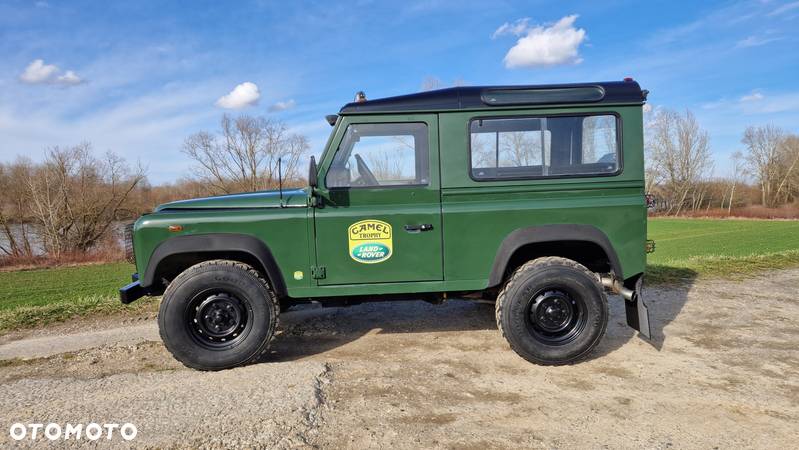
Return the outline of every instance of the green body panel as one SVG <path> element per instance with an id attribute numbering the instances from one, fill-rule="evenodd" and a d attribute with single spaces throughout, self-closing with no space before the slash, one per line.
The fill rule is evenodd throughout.
<path id="1" fill-rule="evenodd" d="M 621 263 L 623 279 L 642 273 L 645 267 L 646 210 L 644 196 L 643 139 L 641 105 L 603 105 L 599 107 L 541 108 L 441 111 L 431 114 L 352 114 L 339 117 L 319 164 L 319 186 L 316 193 L 323 207 L 310 207 L 309 189 L 285 191 L 282 206 L 277 192 L 273 191 L 175 202 L 158 207 L 155 213 L 143 216 L 135 225 L 134 243 L 138 273 L 144 273 L 155 248 L 165 240 L 178 235 L 213 233 L 240 233 L 260 238 L 271 251 L 284 278 L 290 298 L 485 290 L 501 242 L 516 229 L 552 224 L 591 224 L 607 235 Z M 529 116 L 586 113 L 612 113 L 620 117 L 623 169 L 619 175 L 555 179 L 476 181 L 469 177 L 469 121 L 473 118 L 496 116 Z M 430 135 L 430 185 L 421 186 L 327 190 L 324 178 L 348 124 L 354 123 L 404 122 L 426 122 Z M 392 257 L 375 264 L 358 263 L 349 255 L 348 226 L 363 220 L 376 220 L 392 225 Z M 411 234 L 403 229 L 405 225 L 433 224 L 432 231 Z M 311 268 L 324 266 L 325 278 L 313 279 Z M 169 225 L 183 225 L 182 232 L 169 232 Z M 295 279 L 295 272 L 302 272 L 302 279 Z"/>

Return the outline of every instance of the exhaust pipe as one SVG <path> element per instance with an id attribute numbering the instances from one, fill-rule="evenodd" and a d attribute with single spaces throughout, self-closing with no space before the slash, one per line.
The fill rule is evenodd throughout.
<path id="1" fill-rule="evenodd" d="M 609 274 L 599 274 L 599 280 L 603 286 L 613 293 L 621 295 L 625 300 L 625 308 L 627 323 L 632 328 L 638 330 L 644 337 L 651 339 L 648 309 L 643 300 L 642 293 L 642 276 L 637 279 L 635 291 L 625 287 L 620 280 Z"/>
<path id="2" fill-rule="evenodd" d="M 634 301 L 636 295 L 635 291 L 634 291 L 623 286 L 621 282 L 616 278 L 606 274 L 602 274 L 600 277 L 601 284 L 612 292 L 620 295 L 626 300 L 630 301 Z"/>

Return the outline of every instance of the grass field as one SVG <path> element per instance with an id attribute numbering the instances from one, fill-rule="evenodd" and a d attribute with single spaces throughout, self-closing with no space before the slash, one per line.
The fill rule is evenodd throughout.
<path id="1" fill-rule="evenodd" d="M 648 256 L 648 282 L 670 282 L 678 279 L 708 276 L 740 277 L 770 269 L 799 266 L 799 221 L 691 219 L 657 218 L 649 220 L 648 238 L 656 240 L 656 251 Z"/>
<path id="2" fill-rule="evenodd" d="M 656 252 L 648 256 L 648 282 L 661 283 L 707 276 L 739 277 L 771 269 L 799 266 L 799 221 L 687 219 L 655 218 L 649 221 L 649 238 L 656 241 Z M 138 301 L 129 306 L 122 306 L 117 299 L 117 289 L 126 283 L 134 269 L 132 265 L 125 263 L 113 263 L 10 272 L 0 272 L 0 334 L 16 328 L 31 326 L 62 320 L 79 315 L 130 310 L 154 309 L 155 301 Z"/>
<path id="3" fill-rule="evenodd" d="M 124 309 L 140 310 L 151 306 L 148 302 L 136 303 L 127 307 L 121 305 L 118 299 L 118 288 L 125 284 L 135 270 L 130 263 L 111 263 L 7 272 L 0 272 L 0 334 L 16 328 L 63 320 L 75 316 L 101 312 L 112 312 Z"/>

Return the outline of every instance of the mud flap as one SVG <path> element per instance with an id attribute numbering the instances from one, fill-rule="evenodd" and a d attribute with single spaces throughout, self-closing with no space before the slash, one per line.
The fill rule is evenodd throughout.
<path id="1" fill-rule="evenodd" d="M 633 299 L 624 301 L 625 305 L 626 318 L 628 326 L 638 331 L 648 339 L 651 339 L 649 316 L 648 310 L 643 298 L 643 277 L 639 277 L 635 285 Z"/>

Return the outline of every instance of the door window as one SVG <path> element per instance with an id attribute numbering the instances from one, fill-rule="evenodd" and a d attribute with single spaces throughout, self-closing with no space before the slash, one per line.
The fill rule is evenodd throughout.
<path id="1" fill-rule="evenodd" d="M 331 188 L 345 188 L 425 185 L 429 184 L 429 150 L 427 125 L 423 123 L 388 123 L 384 124 L 350 124 L 347 129 L 326 176 L 326 187 Z"/>

